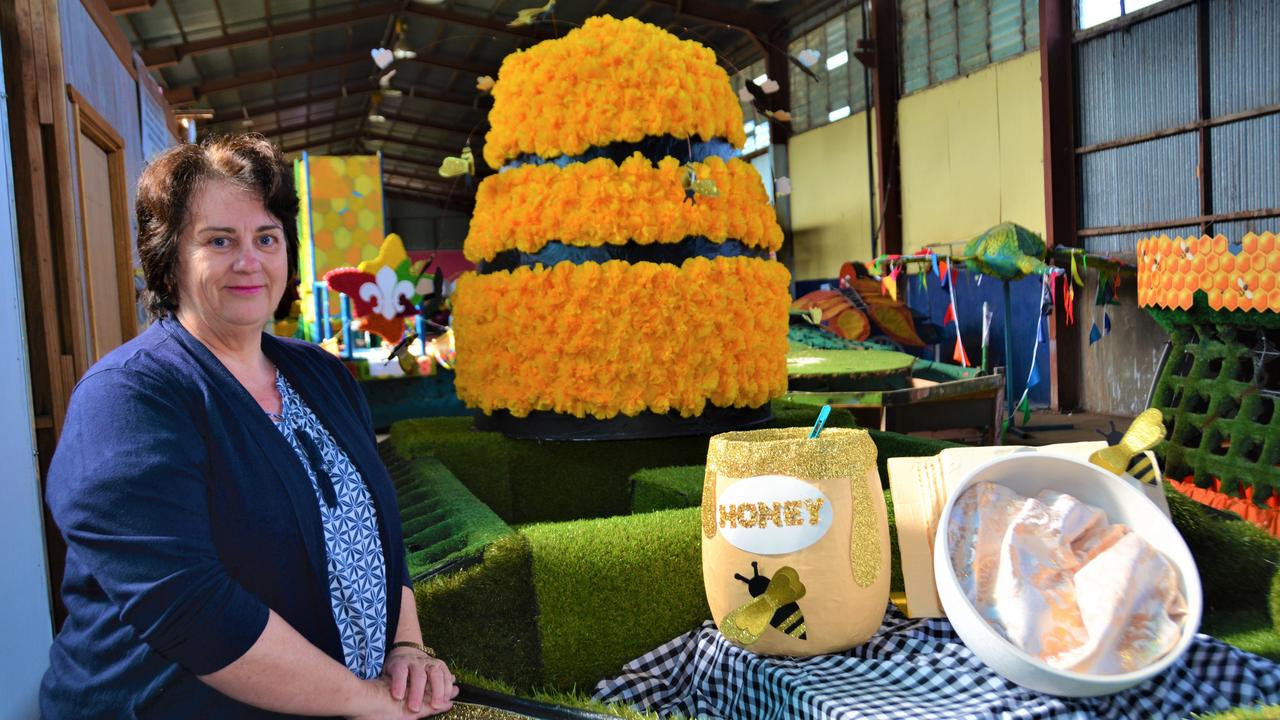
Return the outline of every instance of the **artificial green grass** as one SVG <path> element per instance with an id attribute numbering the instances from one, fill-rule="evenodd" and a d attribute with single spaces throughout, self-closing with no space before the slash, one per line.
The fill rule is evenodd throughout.
<path id="1" fill-rule="evenodd" d="M 642 440 L 575 442 L 542 442 L 510 439 L 498 433 L 473 431 L 471 418 L 427 418 L 398 422 L 391 427 L 390 442 L 401 459 L 433 455 L 446 465 L 465 486 L 507 523 L 517 524 L 612 516 L 627 513 L 631 499 L 631 476 L 641 469 L 705 463 L 709 438 L 705 436 Z M 772 406 L 775 417 L 767 427 L 811 426 L 818 414 L 814 408 L 777 402 Z M 852 415 L 846 411 L 833 411 L 826 425 L 833 427 L 855 427 Z"/>
<path id="2" fill-rule="evenodd" d="M 537 618 L 538 613 L 531 571 L 531 554 L 528 540 L 522 534 L 513 534 L 496 541 L 486 549 L 482 563 L 453 573 L 435 577 L 414 586 L 424 641 L 450 662 L 494 678 L 525 688 L 543 684 Z"/>
<path id="3" fill-rule="evenodd" d="M 1221 611 L 1247 610 L 1265 613 L 1271 605 L 1270 592 L 1277 567 L 1280 563 L 1280 541 L 1256 526 L 1240 519 L 1225 519 L 1223 514 L 1214 513 L 1173 489 L 1166 483 L 1165 488 L 1173 522 L 1184 538 L 1197 561 L 1205 597 L 1206 617 Z"/>
<path id="4" fill-rule="evenodd" d="M 438 460 L 428 457 L 405 462 L 394 474 L 410 576 L 416 578 L 443 564 L 465 557 L 478 555 L 491 543 L 512 533 L 512 529 L 472 493 Z"/>
<path id="5" fill-rule="evenodd" d="M 1280 720 L 1280 705 L 1271 705 L 1246 708 L 1238 708 L 1223 712 L 1206 715 L 1193 715 L 1200 720 Z"/>
<path id="6" fill-rule="evenodd" d="M 709 619 L 701 568 L 700 511 L 694 507 L 613 518 L 531 526 L 524 530 L 532 551 L 533 582 L 541 612 L 538 625 L 542 640 L 542 658 L 545 684 L 555 687 L 589 689 L 601 678 L 617 674 L 625 663 Z"/>
<path id="7" fill-rule="evenodd" d="M 787 358 L 788 376 L 830 375 L 881 375 L 908 371 L 915 361 L 915 357 L 904 353 L 886 350 L 819 350 L 792 342 Z"/>
<path id="8" fill-rule="evenodd" d="M 705 472 L 704 465 L 692 465 L 675 467 L 644 469 L 632 476 L 633 486 L 631 508 L 632 514 L 636 514 L 669 509 L 695 507 L 700 504 Z"/>
<path id="9" fill-rule="evenodd" d="M 1269 613 L 1261 607 L 1251 609 L 1219 609 L 1211 613 L 1207 613 L 1201 625 L 1200 631 L 1241 649 L 1280 662 L 1280 636 L 1273 627 Z"/>
<path id="10" fill-rule="evenodd" d="M 592 712 L 599 713 L 628 720 L 658 720 L 659 716 L 653 713 L 641 712 L 621 703 L 604 703 L 594 699 L 588 691 L 568 691 L 548 689 L 523 690 L 505 682 L 494 680 L 475 673 L 465 668 L 451 666 L 450 669 L 459 683 L 503 694 L 533 699 L 537 701 Z M 666 720 L 684 720 L 684 716 L 676 714 L 666 716 Z"/>

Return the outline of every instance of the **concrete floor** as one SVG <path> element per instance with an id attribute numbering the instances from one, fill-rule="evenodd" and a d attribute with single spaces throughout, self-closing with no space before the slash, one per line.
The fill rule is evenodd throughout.
<path id="1" fill-rule="evenodd" d="M 1052 444 L 1101 440 L 1106 439 L 1103 434 L 1114 431 L 1122 434 L 1132 421 L 1133 417 L 1120 417 L 1082 412 L 1071 414 L 1062 414 L 1047 410 L 1033 411 L 1030 423 L 1030 437 L 1022 438 L 1015 433 L 1009 433 L 1007 440 L 1009 444 L 1029 446 L 1040 446 Z M 1070 429 L 1052 430 L 1037 430 L 1033 428 L 1053 425 L 1072 425 Z"/>

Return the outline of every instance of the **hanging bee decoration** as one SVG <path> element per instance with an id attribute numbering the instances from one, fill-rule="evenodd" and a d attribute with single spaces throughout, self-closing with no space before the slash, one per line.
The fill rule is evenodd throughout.
<path id="1" fill-rule="evenodd" d="M 685 202 L 696 204 L 698 195 L 715 198 L 721 194 L 713 178 L 699 178 L 695 167 L 691 163 L 684 166 L 685 172 L 681 180 L 682 187 L 685 193 Z"/>
<path id="2" fill-rule="evenodd" d="M 410 349 L 412 343 L 418 339 L 418 334 L 410 332 L 406 334 L 390 351 L 383 365 L 389 364 L 394 359 L 398 360 L 402 370 L 405 374 L 409 374 L 417 363 L 417 359 Z"/>
<path id="3" fill-rule="evenodd" d="M 553 12 L 555 7 L 555 0 L 549 0 L 543 5 L 538 7 L 519 10 L 516 18 L 508 23 L 508 27 L 514 27 L 529 26 L 543 20 Z"/>
<path id="4" fill-rule="evenodd" d="M 734 578 L 746 584 L 753 599 L 729 613 L 721 624 L 720 630 L 729 640 L 743 646 L 753 645 L 770 626 L 794 638 L 801 640 L 807 640 L 805 620 L 797 601 L 804 597 L 806 590 L 794 568 L 783 566 L 771 577 L 760 574 L 757 562 L 752 561 L 753 574 L 751 578 L 735 573 Z"/>
<path id="5" fill-rule="evenodd" d="M 459 157 L 449 156 L 444 159 L 438 171 L 440 177 L 449 178 L 465 175 L 469 177 L 475 175 L 475 160 L 471 149 L 469 145 L 463 147 Z"/>

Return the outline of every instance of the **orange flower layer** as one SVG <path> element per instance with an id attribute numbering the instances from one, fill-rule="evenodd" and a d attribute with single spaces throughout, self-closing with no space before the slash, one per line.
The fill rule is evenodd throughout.
<path id="1" fill-rule="evenodd" d="M 748 163 L 735 158 L 726 163 L 716 156 L 696 165 L 700 178 L 713 178 L 719 191 L 719 197 L 696 196 L 696 202 L 688 202 L 681 181 L 686 171 L 674 158 L 665 158 L 655 166 L 638 153 L 617 165 L 607 157 L 561 168 L 554 165 L 524 166 L 485 178 L 478 188 L 475 209 L 464 246 L 466 255 L 471 261 L 491 260 L 500 252 L 514 249 L 532 253 L 557 240 L 571 246 L 592 247 L 629 243 L 676 243 L 691 235 L 702 235 L 717 243 L 734 238 L 751 247 L 777 251 L 784 238 L 758 172 Z"/>
<path id="2" fill-rule="evenodd" d="M 484 152 L 485 161 L 494 169 L 525 152 L 548 158 L 583 153 L 587 148 L 618 142 L 636 142 L 647 136 L 671 135 L 680 138 L 723 138 L 740 148 L 745 141 L 741 104 L 725 71 L 717 64 L 714 52 L 697 42 L 685 41 L 657 27 L 631 18 L 620 20 L 607 16 L 589 18 L 581 29 L 506 56 L 492 91 L 494 100 Z"/>
<path id="3" fill-rule="evenodd" d="M 1204 291 L 1209 306 L 1214 310 L 1237 310 L 1280 313 L 1280 239 L 1269 232 L 1260 236 L 1249 232 L 1237 243 L 1233 243 L 1224 236 L 1192 238 L 1170 238 L 1166 235 L 1142 239 L 1137 244 L 1139 306 L 1187 310 L 1191 308 L 1197 291 Z"/>
<path id="4" fill-rule="evenodd" d="M 507 410 L 519 418 L 538 410 L 602 419 L 648 411 L 663 414 L 673 410 L 686 417 L 700 415 L 708 401 L 720 407 L 758 407 L 785 392 L 789 293 L 789 273 L 781 264 L 760 258 L 690 258 L 681 266 L 615 261 L 520 269 L 486 275 L 467 274 L 460 278 L 454 300 L 457 393 L 468 405 L 486 411 Z"/>

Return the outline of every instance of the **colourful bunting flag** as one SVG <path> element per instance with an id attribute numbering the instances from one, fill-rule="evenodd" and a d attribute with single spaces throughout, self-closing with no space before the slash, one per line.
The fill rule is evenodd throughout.
<path id="1" fill-rule="evenodd" d="M 1109 334 L 1111 331 L 1111 321 L 1108 313 L 1104 310 L 1104 334 Z"/>
<path id="2" fill-rule="evenodd" d="M 929 255 L 931 264 L 932 271 L 935 275 L 941 279 L 941 275 L 939 269 L 938 256 L 934 253 L 931 252 Z"/>
<path id="3" fill-rule="evenodd" d="M 1074 252 L 1071 256 L 1071 270 L 1072 278 L 1076 285 L 1081 287 L 1085 286 L 1079 273 Z"/>
<path id="4" fill-rule="evenodd" d="M 897 274 L 896 268 L 895 271 L 885 278 L 884 285 L 893 301 L 897 303 L 898 297 L 898 287 L 896 278 Z"/>
<path id="5" fill-rule="evenodd" d="M 1031 416 L 1031 408 L 1030 410 L 1028 399 L 1025 392 L 1018 407 L 1022 414 L 1022 425 L 1025 426 L 1029 423 Z"/>
<path id="6" fill-rule="evenodd" d="M 1064 275 L 1064 286 L 1063 290 L 1064 298 L 1063 302 L 1065 310 L 1066 320 L 1066 324 L 1070 326 L 1074 325 L 1074 291 L 1070 283 L 1066 280 Z"/>
<path id="7" fill-rule="evenodd" d="M 954 311 L 954 304 L 948 303 L 943 320 L 943 325 L 944 327 L 957 319 Z"/>
<path id="8" fill-rule="evenodd" d="M 1036 342 L 1041 343 L 1045 342 L 1043 324 L 1039 319 L 1036 327 Z"/>
<path id="9" fill-rule="evenodd" d="M 1050 303 L 1056 305 L 1056 285 L 1058 274 L 1054 273 L 1049 276 L 1048 286 Z"/>
<path id="10" fill-rule="evenodd" d="M 1034 356 L 1030 376 L 1028 381 L 1027 388 L 1035 387 L 1039 384 L 1041 379 L 1037 368 L 1034 362 Z"/>
<path id="11" fill-rule="evenodd" d="M 1100 340 L 1102 336 L 1095 321 L 1092 325 L 1089 336 L 1089 343 L 1091 346 Z"/>
<path id="12" fill-rule="evenodd" d="M 966 368 L 970 366 L 961 338 L 957 336 L 955 348 L 953 352 L 953 360 Z"/>

